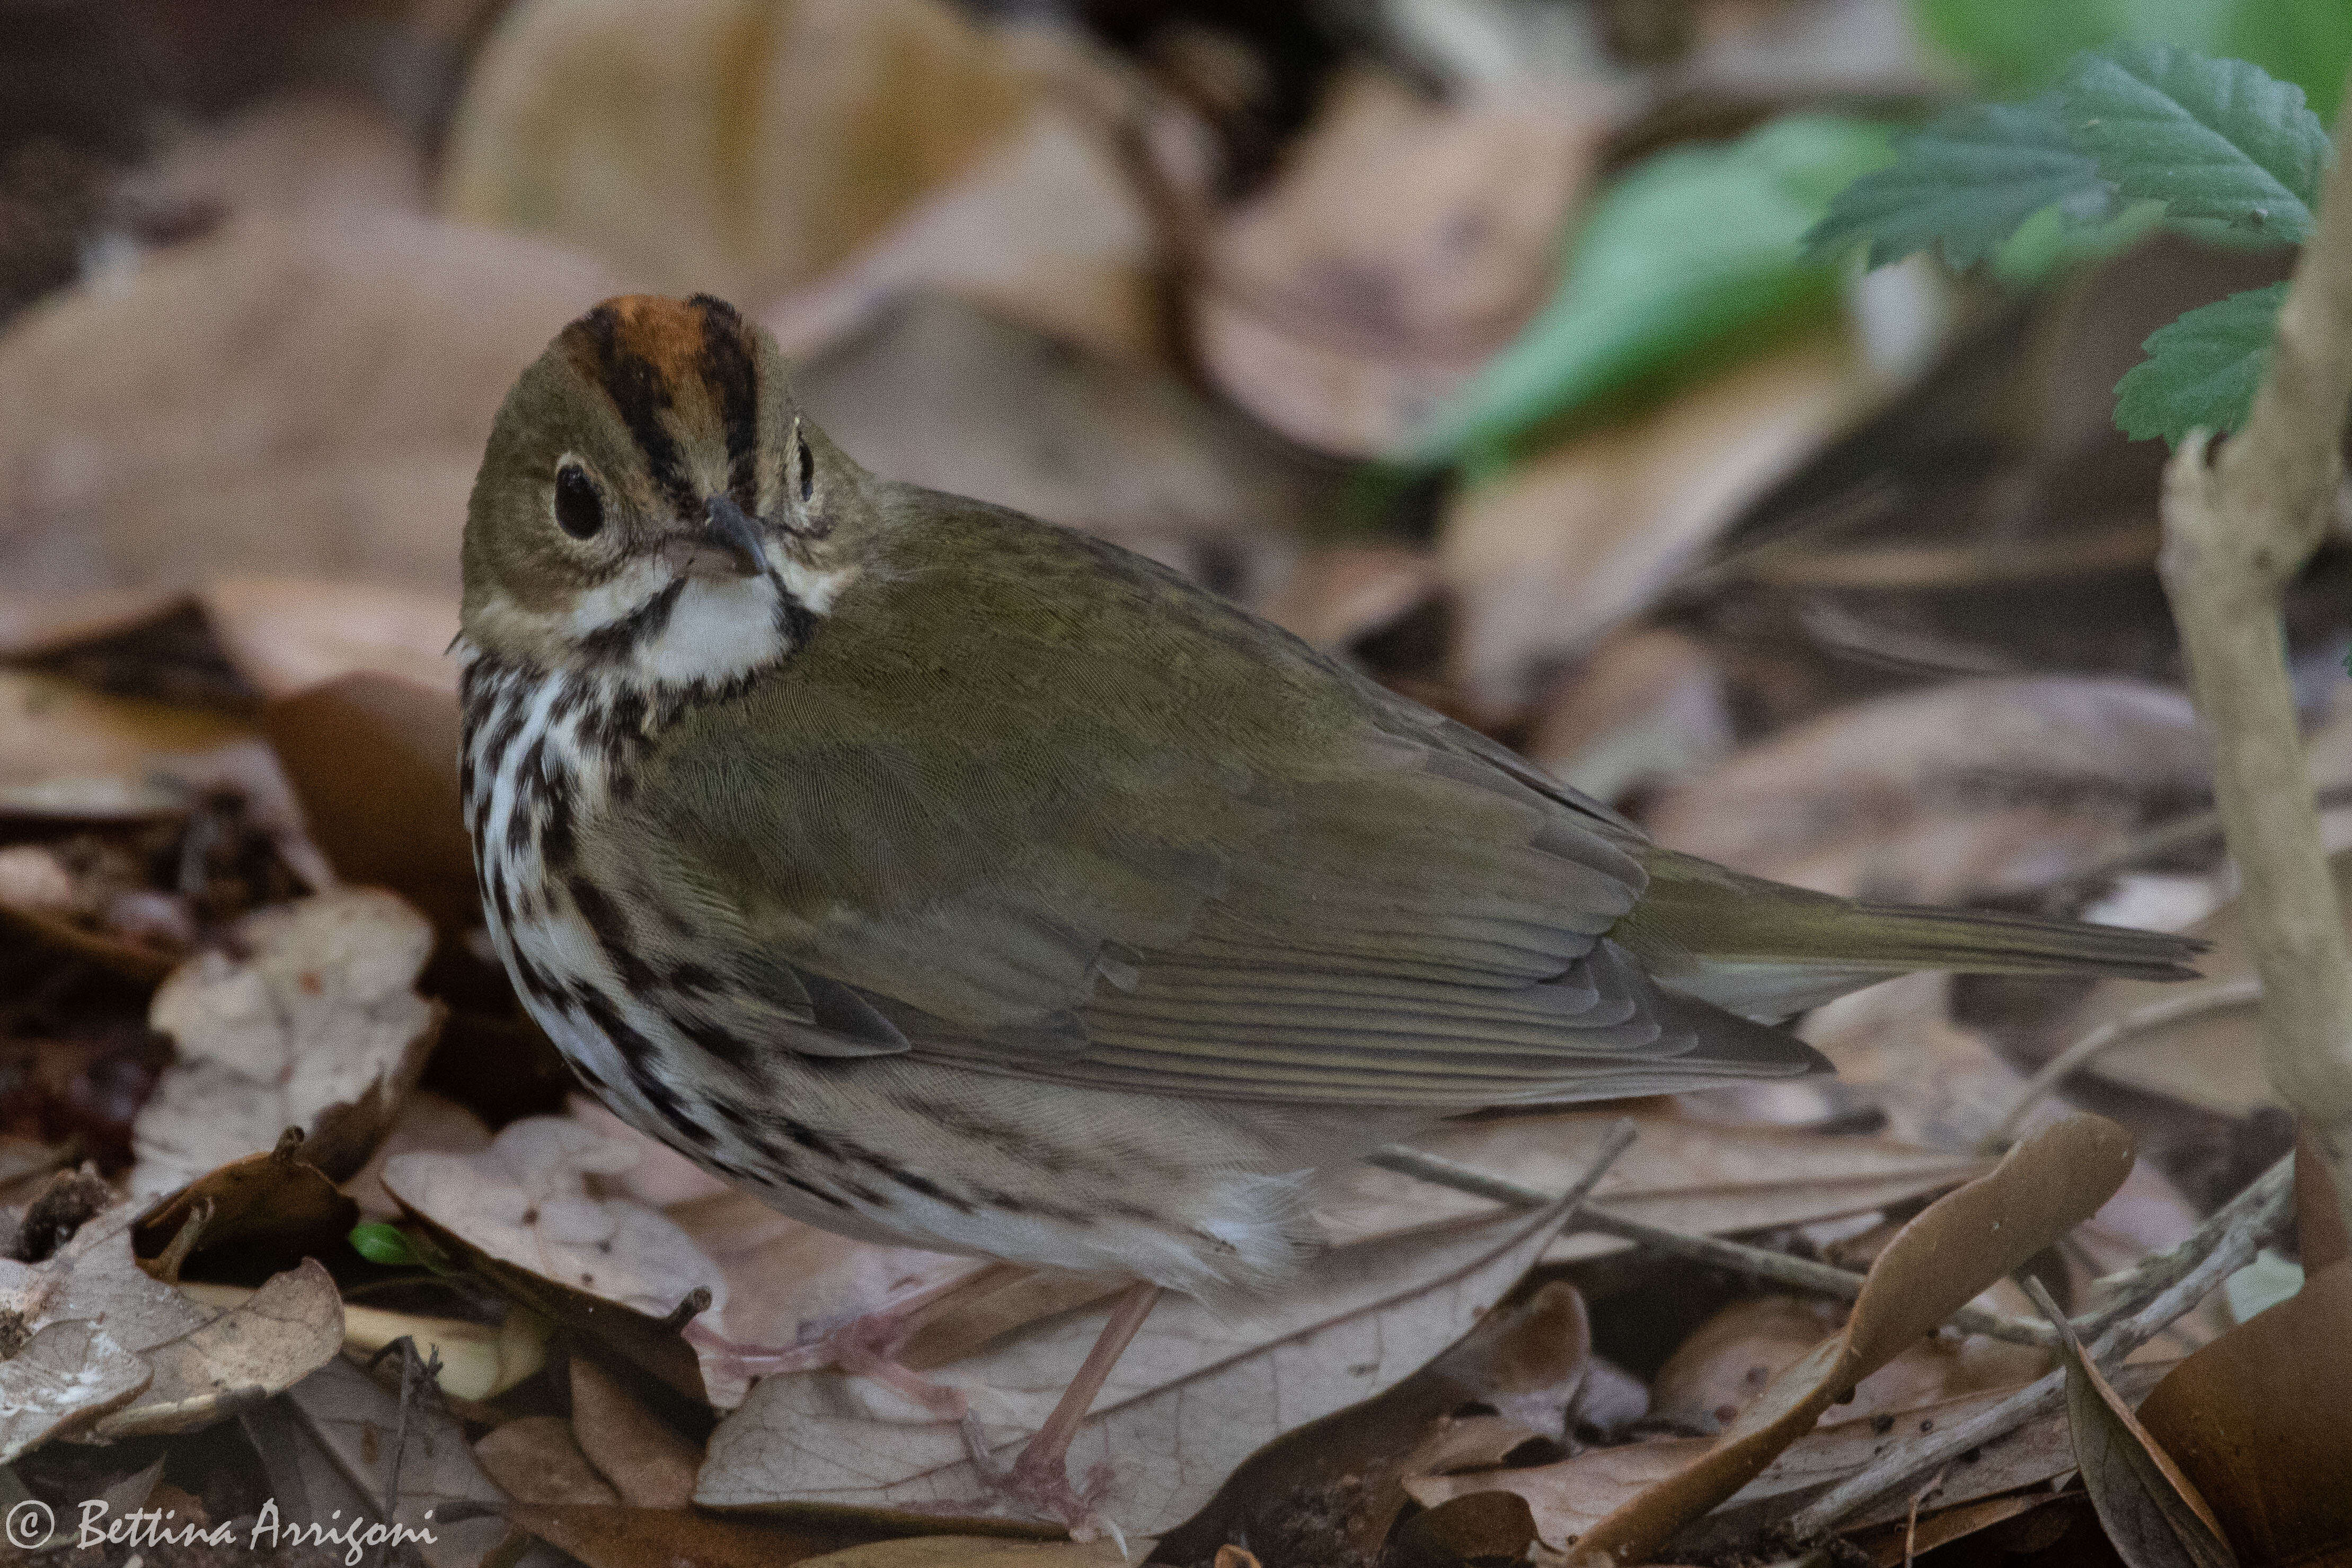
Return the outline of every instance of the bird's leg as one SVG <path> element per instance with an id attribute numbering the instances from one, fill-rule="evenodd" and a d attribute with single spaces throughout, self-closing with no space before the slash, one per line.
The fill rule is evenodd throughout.
<path id="1" fill-rule="evenodd" d="M 1108 1323 L 1045 1423 L 1029 1439 L 1008 1469 L 997 1472 L 975 1442 L 972 1458 L 991 1489 L 1033 1514 L 1064 1522 L 1076 1541 L 1094 1540 L 1106 1525 L 1096 1517 L 1087 1497 L 1107 1479 L 1098 1468 L 1083 1489 L 1073 1485 L 1068 1475 L 1068 1448 L 1112 1370 L 1149 1315 L 1161 1289 L 1152 1282 L 1138 1281 L 1115 1298 Z M 968 1442 L 974 1436 L 968 1423 Z"/>
<path id="2" fill-rule="evenodd" d="M 730 1340 L 696 1318 L 682 1332 L 688 1342 L 747 1380 L 789 1373 L 834 1368 L 874 1380 L 928 1409 L 941 1421 L 961 1421 L 969 1412 L 961 1392 L 927 1379 L 897 1360 L 926 1308 L 994 1271 L 992 1270 L 910 1290 L 815 1338 L 787 1347 L 751 1346 Z"/>

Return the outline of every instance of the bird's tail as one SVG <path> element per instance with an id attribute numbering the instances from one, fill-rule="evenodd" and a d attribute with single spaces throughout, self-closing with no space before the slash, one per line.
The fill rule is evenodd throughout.
<path id="1" fill-rule="evenodd" d="M 1895 974 L 1925 969 L 2011 975 L 2099 974 L 2162 980 L 2194 977 L 2190 962 L 2205 945 L 2191 937 L 2020 915 L 1849 900 L 1749 877 L 1692 857 L 1653 849 L 1645 858 L 1652 880 L 1641 903 L 1610 935 L 1644 960 L 1657 980 L 1675 990 L 1748 1017 L 1775 1020 Z"/>

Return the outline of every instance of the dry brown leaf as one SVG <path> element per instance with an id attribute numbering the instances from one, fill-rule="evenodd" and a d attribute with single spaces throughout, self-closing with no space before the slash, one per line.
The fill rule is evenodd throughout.
<path id="1" fill-rule="evenodd" d="M 1540 697 L 1524 753 L 1552 776 L 1602 800 L 1621 800 L 1634 789 L 1675 783 L 1717 763 L 1732 749 L 1733 729 L 1721 672 L 1704 645 L 1685 633 L 1659 626 L 1614 632 Z"/>
<path id="2" fill-rule="evenodd" d="M 1626 1117 L 1606 1111 L 1565 1111 L 1451 1124 L 1416 1137 L 1412 1145 L 1447 1160 L 1546 1191 L 1564 1191 L 1589 1167 L 1620 1121 L 1631 1120 L 1638 1137 L 1601 1178 L 1591 1202 L 1613 1214 L 1687 1232 L 1719 1234 L 1799 1225 L 1866 1212 L 1948 1189 L 1985 1171 L 1988 1163 L 1975 1154 L 1937 1151 L 1883 1137 L 1825 1136 L 1771 1128 L 1738 1126 L 1652 1112 Z M 1498 1206 L 1475 1197 L 1365 1165 L 1335 1177 L 1318 1211 L 1327 1231 L 1339 1246 L 1491 1217 Z M 1596 1235 L 1568 1235 L 1546 1254 L 1552 1262 L 1615 1250 L 1628 1244 Z"/>
<path id="3" fill-rule="evenodd" d="M 583 1453 L 617 1491 L 616 1500 L 637 1508 L 684 1509 L 689 1505 L 703 1454 L 634 1397 L 616 1378 L 583 1356 L 571 1361 L 572 1427 Z"/>
<path id="4" fill-rule="evenodd" d="M 178 1054 L 135 1119 L 132 1190 L 145 1194 L 171 1190 L 230 1160 L 274 1146 L 289 1126 L 306 1129 L 305 1157 L 335 1180 L 354 1175 L 392 1124 L 437 1036 L 444 1010 L 414 989 L 435 941 L 429 923 L 410 905 L 381 889 L 343 889 L 255 912 L 235 927 L 243 959 L 208 949 L 167 977 L 150 1008 L 149 1026 L 173 1038 Z"/>
<path id="5" fill-rule="evenodd" d="M 1822 332 L 1738 365 L 1632 420 L 1577 436 L 1454 497 L 1439 538 L 1442 572 L 1462 609 L 1458 676 L 1478 700 L 1507 708 L 1532 696 L 1542 675 L 1646 610 L 1683 570 L 1698 559 L 1750 501 L 1864 410 L 1869 385 L 1843 337 Z"/>
<path id="6" fill-rule="evenodd" d="M 1842 1304 L 1786 1295 L 1769 1295 L 1738 1300 L 1717 1312 L 1679 1345 L 1652 1380 L 1652 1416 L 1687 1428 L 1729 1424 L 1782 1372 L 1837 1329 L 1845 1313 Z M 1937 1333 L 1921 1340 L 1858 1382 L 1849 1401 L 1839 1404 L 1826 1419 L 1841 1423 L 1916 1407 L 1978 1391 L 2026 1383 L 2048 1369 L 2048 1355 L 2035 1348 Z"/>
<path id="7" fill-rule="evenodd" d="M 428 1568 L 478 1568 L 510 1537 L 509 1527 L 501 1517 L 448 1518 L 462 1505 L 502 1511 L 508 1500 L 477 1463 L 460 1425 L 426 1386 L 406 1403 L 340 1355 L 287 1393 L 303 1432 L 322 1448 L 341 1478 L 365 1500 L 374 1517 L 397 1479 L 395 1522 L 431 1536 L 416 1546 Z M 396 1378 L 397 1360 L 386 1360 L 385 1375 Z"/>
<path id="8" fill-rule="evenodd" d="M 1001 504 L 1139 549 L 1244 602 L 1263 599 L 1289 567 L 1288 531 L 1327 504 L 1335 478 L 1229 408 L 1208 400 L 1163 370 L 1123 361 L 1056 340 L 960 300 L 926 295 L 904 300 L 795 368 L 793 382 L 799 402 L 850 455 L 878 475 Z"/>
<path id="9" fill-rule="evenodd" d="M 1681 1527 L 1736 1493 L 1863 1378 L 1935 1330 L 1952 1312 L 2095 1211 L 2120 1185 L 2131 1166 L 2130 1140 L 2119 1127 L 2100 1118 L 2078 1114 L 2052 1124 L 2014 1147 L 1993 1172 L 1937 1201 L 1904 1228 L 1874 1263 L 1845 1328 L 1775 1379 L 1706 1452 L 1621 1506 L 1579 1538 L 1579 1553 L 1603 1553 L 1619 1562 L 1645 1561 Z"/>
<path id="10" fill-rule="evenodd" d="M 1785 731 L 1661 799 L 1646 820 L 1660 843 L 1750 873 L 1832 893 L 1924 903 L 1949 903 L 1986 889 L 2042 883 L 2116 848 L 2147 818 L 2198 800 L 2209 787 L 2206 742 L 2185 696 L 2171 689 L 2120 679 L 2059 676 L 1962 682 L 1856 704 Z"/>
<path id="11" fill-rule="evenodd" d="M 474 1456 L 490 1479 L 518 1502 L 536 1505 L 617 1507 L 622 1500 L 613 1485 L 593 1466 L 574 1438 L 572 1422 L 557 1416 L 528 1416 L 506 1423 L 475 1442 Z"/>
<path id="12" fill-rule="evenodd" d="M 431 1090 L 413 1091 L 394 1124 L 362 1170 L 342 1184 L 344 1191 L 358 1204 L 361 1215 L 366 1219 L 393 1219 L 401 1209 L 382 1181 L 383 1166 L 395 1155 L 414 1151 L 435 1151 L 462 1155 L 477 1154 L 488 1146 L 492 1137 L 488 1126 L 476 1112 Z"/>
<path id="13" fill-rule="evenodd" d="M 1130 1559 L 1116 1542 L 1106 1537 L 1088 1543 L 1026 1539 L 1006 1535 L 926 1535 L 881 1541 L 803 1560 L 814 1568 L 1122 1568 Z M 1130 1536 L 1127 1545 L 1139 1556 L 1149 1551 L 1146 1543 Z M 1220 1555 L 1215 1568 L 1228 1568 Z"/>
<path id="14" fill-rule="evenodd" d="M 184 1267 L 249 1280 L 290 1268 L 305 1256 L 333 1255 L 358 1218 L 357 1208 L 307 1156 L 306 1146 L 289 1131 L 271 1151 L 231 1161 L 197 1178 L 141 1213 L 132 1231 L 132 1248 L 142 1260 L 153 1262 L 165 1257 L 185 1228 L 195 1223 L 194 1247 L 182 1260 Z"/>
<path id="15" fill-rule="evenodd" d="M 270 577 L 223 579 L 203 584 L 194 594 L 226 659 L 266 698 L 281 698 L 343 676 L 363 672 L 395 676 L 455 695 L 458 672 L 448 648 L 459 631 L 457 597 L 362 582 Z"/>
<path id="16" fill-rule="evenodd" d="M 2129 1568 L 2236 1568 L 2236 1559 L 2206 1502 L 2084 1352 L 2072 1326 L 2049 1295 L 2036 1285 L 2036 1302 L 2059 1330 L 2070 1430 L 2082 1480 L 2108 1538 Z"/>
<path id="17" fill-rule="evenodd" d="M 308 820 L 312 839 L 345 879 L 390 887 L 423 910 L 439 931 L 453 937 L 483 924 L 480 899 L 462 812 L 457 769 L 461 716 L 454 695 L 389 674 L 363 670 L 273 702 L 264 710 L 264 727 Z"/>
<path id="18" fill-rule="evenodd" d="M 1528 96 L 1434 104 L 1391 77 L 1358 70 L 1339 75 L 1281 174 L 1261 193 L 1225 216 L 1207 243 L 1192 312 L 1195 351 L 1220 385 L 1270 424 L 1307 445 L 1352 457 L 1391 455 L 1402 449 L 1433 410 L 1512 336 L 1549 290 L 1557 268 L 1559 235 L 1571 203 L 1591 174 L 1606 109 Z"/>
<path id="19" fill-rule="evenodd" d="M 92 1431 L 100 1440 L 172 1435 L 211 1425 L 288 1389 L 333 1357 L 344 1340 L 343 1309 L 334 1280 L 316 1259 L 307 1257 L 299 1266 L 271 1278 L 247 1301 L 176 1339 L 149 1347 L 143 1353 L 154 1378 L 132 1403 L 100 1418 Z"/>
<path id="20" fill-rule="evenodd" d="M 817 1557 L 871 1531 L 834 1524 L 776 1525 L 761 1521 L 721 1518 L 685 1509 L 536 1503 L 528 1500 L 506 1511 L 509 1520 L 592 1568 L 775 1568 Z"/>
<path id="21" fill-rule="evenodd" d="M 468 222 L 542 231 L 601 254 L 660 292 L 712 291 L 751 306 L 823 276 L 886 230 L 928 191 L 965 172 L 1024 123 L 1039 86 L 996 37 L 935 0 L 677 0 L 653 8 L 627 0 L 533 0 L 508 10 L 475 65 L 451 129 L 442 191 L 447 212 Z"/>
<path id="22" fill-rule="evenodd" d="M 404 1338 L 411 1339 L 421 1357 L 439 1360 L 436 1383 L 451 1397 L 479 1402 L 493 1398 L 537 1373 L 546 1364 L 549 1330 L 546 1322 L 526 1309 L 511 1306 L 500 1324 L 429 1316 L 348 1304 L 342 1310 L 342 1349 L 364 1359 Z M 183 1281 L 180 1291 L 200 1303 L 226 1310 L 241 1305 L 256 1293 L 247 1286 Z M 348 1233 L 348 1225 L 331 1238 L 338 1242 Z"/>
<path id="23" fill-rule="evenodd" d="M 101 694 L 70 680 L 26 671 L 0 670 L 0 813 L 100 819 L 168 816 L 186 810 L 190 790 L 183 779 L 205 754 L 257 738 L 248 723 L 204 711 Z"/>
<path id="24" fill-rule="evenodd" d="M 1465 1231 L 1337 1250 L 1316 1260 L 1297 1282 L 1248 1312 L 1213 1311 L 1189 1298 L 1163 1298 L 1116 1368 L 1071 1451 L 1075 1475 L 1104 1463 L 1112 1473 L 1096 1506 L 1130 1533 L 1156 1534 L 1194 1513 L 1243 1459 L 1275 1437 L 1391 1386 L 1457 1340 L 1526 1271 L 1564 1217 L 1549 1213 Z M 959 1427 L 864 1380 L 819 1372 L 766 1378 L 713 1435 L 696 1497 L 706 1507 L 761 1507 L 791 1500 L 896 1511 L 988 1511 Z M 1049 1320 L 928 1376 L 963 1391 L 1003 1460 L 1041 1423 L 1101 1328 L 1105 1312 L 1091 1309 Z"/>
<path id="25" fill-rule="evenodd" d="M 1310 549 L 1303 555 L 1279 591 L 1258 607 L 1261 614 L 1300 638 L 1323 649 L 1340 649 L 1400 622 L 1434 597 L 1438 585 L 1433 558 L 1424 549 L 1386 545 L 1332 545 Z"/>
<path id="26" fill-rule="evenodd" d="M 0 1306 L 0 1345 L 9 1352 L 0 1362 L 0 1464 L 8 1463 L 49 1439 L 87 1425 L 136 1396 L 152 1378 L 147 1362 L 120 1345 L 100 1325 L 86 1321 L 53 1322 L 28 1333 L 12 1324 Z M 0 1271 L 0 1293 L 8 1289 L 6 1275 Z"/>
<path id="27" fill-rule="evenodd" d="M 526 237 L 388 214 L 233 222 L 207 239 L 149 256 L 130 276 L 60 293 L 16 319 L 0 340 L 0 495 L 10 498 L 0 537 L 0 578 L 17 594 L 185 587 L 228 576 L 272 575 L 364 581 L 453 595 L 458 585 L 458 539 L 485 432 L 513 378 L 583 306 L 620 289 L 596 262 Z"/>

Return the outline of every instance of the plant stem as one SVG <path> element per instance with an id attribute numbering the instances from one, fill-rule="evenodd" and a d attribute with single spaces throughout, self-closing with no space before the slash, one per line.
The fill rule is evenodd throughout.
<path id="1" fill-rule="evenodd" d="M 2352 961 L 2316 819 L 2286 664 L 2282 612 L 2284 589 L 2325 538 L 2341 471 L 2340 444 L 2352 402 L 2352 115 L 2341 117 L 2311 236 L 2300 256 L 2280 317 L 2271 359 L 2245 427 L 2208 464 L 2209 433 L 2192 432 L 2167 468 L 2159 570 L 2181 634 L 2194 699 L 2213 740 L 2217 795 L 2229 848 L 2244 879 L 2241 918 L 2264 989 L 2261 1010 L 2266 1071 L 2284 1103 L 2305 1119 L 2343 1203 L 2352 1207 Z"/>

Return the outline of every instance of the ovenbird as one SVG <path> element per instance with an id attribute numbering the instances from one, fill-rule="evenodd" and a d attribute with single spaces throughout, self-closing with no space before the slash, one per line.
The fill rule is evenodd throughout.
<path id="1" fill-rule="evenodd" d="M 525 1003 L 584 1081 L 624 1118 L 793 1216 L 852 1236 L 1201 1290 L 1277 1281 L 1311 1243 L 1311 1176 L 1432 1118 L 1480 1106 L 1634 1094 L 1822 1070 L 1824 1062 L 1772 1020 L 1909 968 L 2178 976 L 2194 944 L 2139 932 L 1848 902 L 1754 879 L 1650 845 L 1636 826 L 1514 756 L 1146 559 L 1060 526 L 867 475 L 796 409 L 776 344 L 720 300 L 609 300 L 564 329 L 503 403 L 471 497 L 464 547 L 464 797 L 491 936 Z M 1051 1491 L 1063 1461 L 1054 1450 L 1028 1469 Z"/>

